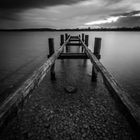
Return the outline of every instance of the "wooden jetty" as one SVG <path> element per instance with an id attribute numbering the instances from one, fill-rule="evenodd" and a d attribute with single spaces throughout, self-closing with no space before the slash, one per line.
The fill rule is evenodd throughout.
<path id="1" fill-rule="evenodd" d="M 133 129 L 139 137 L 140 123 L 140 107 L 135 104 L 130 98 L 127 93 L 124 92 L 117 83 L 115 79 L 113 77 L 106 69 L 99 60 L 100 60 L 101 56 L 100 54 L 101 44 L 101 38 L 95 38 L 94 51 L 93 53 L 88 47 L 89 43 L 88 45 L 89 36 L 84 34 L 76 36 L 72 36 L 67 34 L 60 36 L 60 47 L 55 53 L 54 50 L 54 42 L 53 38 L 49 38 L 48 40 L 49 46 L 49 54 L 47 59 L 46 57 L 46 62 L 32 74 L 29 78 L 4 101 L 0 107 L 0 126 L 1 130 L 7 125 L 12 118 L 22 111 L 22 109 L 32 94 L 34 89 L 38 88 L 40 84 L 49 71 L 50 71 L 51 80 L 53 81 L 57 80 L 57 77 L 55 71 L 55 63 L 57 59 L 63 60 L 64 59 L 84 59 L 84 60 L 88 59 L 90 60 L 92 64 L 92 68 L 91 81 L 96 84 L 98 76 L 102 77 L 104 84 L 108 90 L 114 98 L 117 103 L 119 109 L 124 115 L 128 120 Z M 80 47 L 80 52 L 78 53 L 71 53 L 69 49 L 70 49 L 70 46 Z"/>

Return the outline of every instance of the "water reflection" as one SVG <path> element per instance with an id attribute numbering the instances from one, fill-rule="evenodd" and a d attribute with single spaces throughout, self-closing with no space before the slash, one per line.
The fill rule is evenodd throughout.
<path id="1" fill-rule="evenodd" d="M 102 37 L 101 57 L 101 61 L 104 65 L 113 75 L 117 80 L 119 84 L 135 98 L 135 100 L 140 106 L 140 62 L 139 64 L 140 58 L 140 42 L 139 44 L 140 36 L 140 32 L 87 32 L 84 34 L 89 34 L 89 41 L 90 39 L 89 46 L 91 50 L 93 50 L 94 42 L 95 37 Z M 23 33 L 17 32 L 10 32 L 12 33 L 4 32 L 0 32 L 0 80 L 4 78 L 9 79 L 8 85 L 14 83 L 16 79 L 20 79 L 26 74 L 32 71 L 47 57 L 48 51 L 48 43 L 47 41 L 49 37 L 55 38 L 55 50 L 59 49 L 60 39 L 60 34 L 64 34 L 66 32 L 21 32 Z M 90 74 L 91 72 L 91 63 L 88 61 L 82 61 L 82 65 L 83 65 L 85 70 Z M 73 52 L 80 51 L 80 48 L 74 47 L 69 51 Z M 83 32 L 76 33 L 78 32 L 67 32 L 72 35 L 77 35 Z M 11 78 L 13 72 L 16 71 L 18 75 Z M 19 69 L 24 66 L 27 66 L 25 69 Z M 29 63 L 33 60 L 35 60 L 31 63 Z M 69 60 L 66 62 L 69 63 Z M 63 60 L 62 65 L 63 67 Z"/>

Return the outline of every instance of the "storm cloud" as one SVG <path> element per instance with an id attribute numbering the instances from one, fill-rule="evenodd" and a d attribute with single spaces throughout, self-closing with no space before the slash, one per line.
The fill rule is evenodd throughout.
<path id="1" fill-rule="evenodd" d="M 35 8 L 39 8 L 51 6 L 58 5 L 64 5 L 62 4 L 67 5 L 72 4 L 82 1 L 87 1 L 85 0 L 1 0 L 0 3 L 0 8 L 3 9 L 16 9 L 14 8 L 18 9 L 22 9 Z"/>
<path id="2" fill-rule="evenodd" d="M 120 13 L 111 15 L 112 16 L 129 16 L 127 17 L 133 16 L 140 13 L 140 10 L 136 10 L 138 11 L 133 11 L 124 13 Z"/>
<path id="3" fill-rule="evenodd" d="M 103 21 L 106 19 L 110 19 L 110 17 L 121 17 L 116 23 L 112 23 L 104 24 L 105 26 L 114 24 L 117 25 L 125 24 L 124 19 L 124 17 L 128 17 L 128 18 L 134 15 L 139 14 L 140 8 L 140 1 L 138 0 L 0 0 L 0 28 L 24 28 L 29 27 L 27 28 L 34 27 L 36 28 L 41 27 L 51 27 L 51 26 L 55 28 L 73 28 L 82 27 L 88 23 L 92 22 L 95 23 L 97 21 Z M 140 22 L 139 21 L 134 18 L 129 19 Z M 132 26 L 133 21 L 129 22 Z M 137 15 L 137 19 L 140 17 L 138 16 Z"/>
<path id="4" fill-rule="evenodd" d="M 0 0 L 0 8 L 3 9 L 22 9 L 35 8 L 39 8 L 51 6 L 60 5 L 68 5 L 78 3 L 84 1 L 91 1 L 89 0 Z M 124 1 L 122 0 L 98 0 L 98 1 L 103 2 L 107 4 L 112 4 L 117 3 L 121 1 Z M 96 1 L 97 0 L 90 0 L 92 1 Z"/>

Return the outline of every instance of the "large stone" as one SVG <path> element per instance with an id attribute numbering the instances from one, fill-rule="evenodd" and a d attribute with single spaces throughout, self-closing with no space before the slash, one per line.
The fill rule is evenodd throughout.
<path id="1" fill-rule="evenodd" d="M 75 93 L 77 90 L 77 88 L 72 86 L 68 86 L 64 87 L 65 91 L 69 93 Z"/>

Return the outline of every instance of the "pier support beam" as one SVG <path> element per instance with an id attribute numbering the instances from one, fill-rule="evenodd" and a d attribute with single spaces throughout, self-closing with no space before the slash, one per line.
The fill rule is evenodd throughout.
<path id="1" fill-rule="evenodd" d="M 99 60 L 101 57 L 100 53 L 101 47 L 101 38 L 95 38 L 94 48 L 94 52 L 93 52 L 97 59 Z M 97 79 L 97 70 L 93 64 L 92 69 L 92 76 L 91 80 L 94 81 L 98 80 Z"/>
<path id="2" fill-rule="evenodd" d="M 53 55 L 54 53 L 54 39 L 53 38 L 49 38 L 48 40 L 49 46 L 49 57 Z M 54 63 L 51 68 L 50 70 L 51 80 L 56 80 L 55 73 L 55 63 Z"/>

